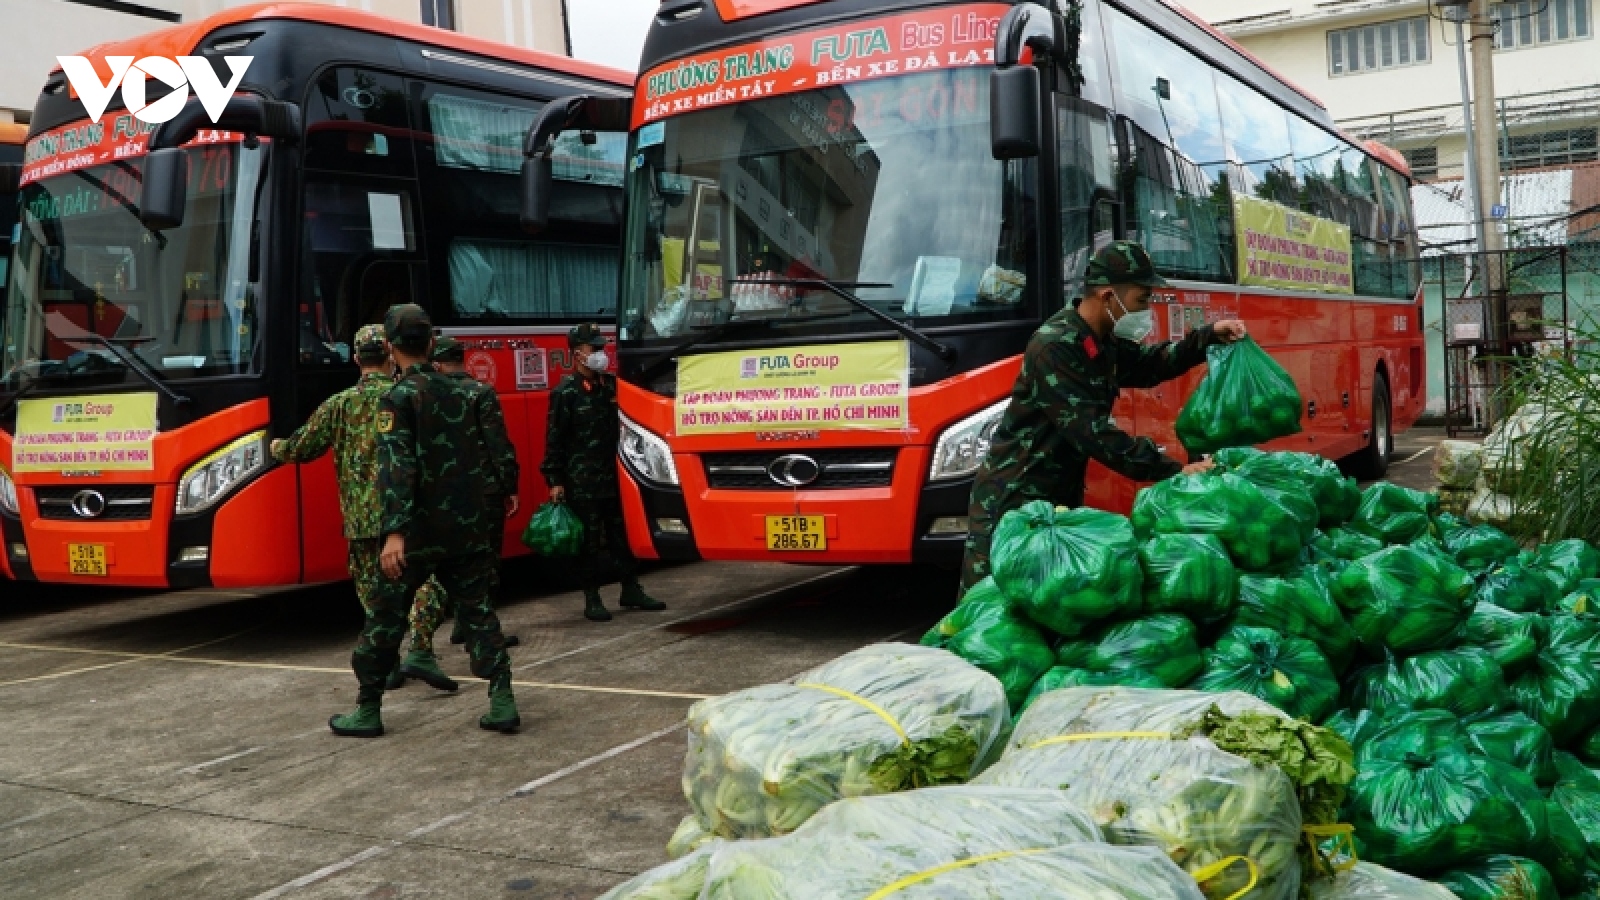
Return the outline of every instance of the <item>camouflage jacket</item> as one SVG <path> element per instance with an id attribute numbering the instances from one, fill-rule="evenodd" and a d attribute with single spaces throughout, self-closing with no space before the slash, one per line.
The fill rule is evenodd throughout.
<path id="1" fill-rule="evenodd" d="M 1153 345 L 1137 344 L 1115 336 L 1099 339 L 1074 308 L 1069 307 L 1046 321 L 1029 341 L 1008 409 L 995 432 L 987 455 L 977 474 L 972 500 L 993 515 L 1034 499 L 1045 499 L 1059 505 L 1078 506 L 1083 502 L 1087 464 L 1092 459 L 1125 476 L 1140 481 L 1160 480 L 1179 472 L 1182 464 L 1164 455 L 1148 437 L 1132 437 L 1117 427 L 1110 414 L 1122 387 L 1149 388 L 1179 376 L 1206 360 L 1205 349 L 1216 341 L 1212 327 L 1199 328 L 1182 341 Z"/>
<path id="2" fill-rule="evenodd" d="M 491 486 L 490 493 L 497 497 L 511 496 L 518 492 L 520 470 L 515 449 L 506 427 L 503 408 L 493 387 L 479 381 L 469 374 L 463 372 L 451 374 L 474 398 L 474 407 L 485 444 L 480 448 L 481 458 L 487 465 L 486 474 Z"/>
<path id="3" fill-rule="evenodd" d="M 615 377 L 604 373 L 592 382 L 574 373 L 567 376 L 550 395 L 545 455 L 541 470 L 548 484 L 582 496 L 609 497 L 618 494 L 616 459 L 620 430 Z"/>
<path id="4" fill-rule="evenodd" d="M 276 456 L 280 462 L 306 463 L 333 449 L 340 492 L 340 504 L 347 540 L 379 538 L 382 507 L 377 486 L 377 434 L 375 426 L 380 400 L 393 386 L 394 380 L 385 374 L 364 374 L 356 385 L 329 398 L 318 407 L 307 422 L 285 440 Z"/>
<path id="5" fill-rule="evenodd" d="M 380 403 L 376 425 L 378 457 L 377 483 L 382 499 L 382 535 L 404 534 L 408 554 L 441 558 L 453 554 L 487 549 L 483 536 L 490 530 L 488 464 L 482 449 L 489 445 L 477 418 L 475 396 L 454 379 L 425 364 L 412 365 Z"/>

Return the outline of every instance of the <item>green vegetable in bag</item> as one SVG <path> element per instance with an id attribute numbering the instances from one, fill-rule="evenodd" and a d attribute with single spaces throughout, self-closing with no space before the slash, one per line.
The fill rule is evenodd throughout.
<path id="1" fill-rule="evenodd" d="M 1155 674 L 1135 669 L 1126 669 L 1103 672 L 1091 672 L 1080 668 L 1058 665 L 1048 670 L 1041 676 L 1017 711 L 1018 717 L 1042 695 L 1051 691 L 1072 687 L 1095 687 L 1122 686 L 1136 688 L 1163 689 L 1167 686 Z"/>
<path id="2" fill-rule="evenodd" d="M 1190 454 L 1211 452 L 1220 448 L 1253 445 L 1301 432 L 1300 416 L 1303 403 L 1291 376 L 1249 337 L 1231 344 L 1215 345 L 1208 350 L 1208 372 L 1186 402 L 1174 424 L 1177 435 Z"/>
<path id="3" fill-rule="evenodd" d="M 1583 540 L 1575 538 L 1541 546 L 1536 552 L 1535 559 L 1537 567 L 1547 573 L 1555 584 L 1557 595 L 1564 595 L 1575 590 L 1581 580 L 1600 577 L 1600 552 Z"/>
<path id="4" fill-rule="evenodd" d="M 716 846 L 708 846 L 673 861 L 645 872 L 604 893 L 598 900 L 696 900 L 704 887 L 712 853 L 716 850 Z"/>
<path id="5" fill-rule="evenodd" d="M 1337 732 L 1296 719 L 1287 719 L 1279 715 L 1245 711 L 1232 716 L 1213 705 L 1198 723 L 1180 730 L 1178 737 L 1203 735 L 1219 748 L 1261 766 L 1275 766 L 1286 775 L 1295 786 L 1305 825 L 1337 824 L 1347 787 L 1356 775 L 1353 749 Z"/>
<path id="6" fill-rule="evenodd" d="M 1182 616 L 1170 613 L 1153 615 L 1108 626 L 1093 636 L 1091 646 L 1077 655 L 1080 668 L 1099 673 L 1130 672 L 1148 673 L 1158 679 L 1163 687 L 1174 688 L 1183 686 L 1195 677 L 1204 667 L 1194 624 Z"/>
<path id="7" fill-rule="evenodd" d="M 1387 482 L 1378 482 L 1367 488 L 1363 494 L 1361 503 L 1350 526 L 1354 530 L 1390 544 L 1406 544 L 1428 533 L 1431 527 L 1431 517 L 1436 508 L 1437 498 L 1424 493 Z"/>
<path id="8" fill-rule="evenodd" d="M 1031 622 L 1008 611 L 1003 614 L 975 623 L 949 639 L 944 648 L 975 666 L 995 676 L 1005 690 L 1009 706 L 1014 709 L 1022 703 L 1035 681 L 1054 664 L 1054 653 L 1044 632 Z"/>
<path id="9" fill-rule="evenodd" d="M 692 813 L 682 819 L 667 843 L 667 853 L 670 859 L 680 859 L 717 839 L 697 816 Z"/>
<path id="10" fill-rule="evenodd" d="M 1564 894 L 1582 889 L 1587 871 L 1587 846 L 1584 834 L 1575 821 L 1558 802 L 1546 800 L 1545 809 L 1549 833 L 1549 839 L 1542 848 L 1532 855 L 1550 871 L 1557 888 Z"/>
<path id="11" fill-rule="evenodd" d="M 1516 557 L 1521 549 L 1515 540 L 1493 525 L 1482 524 L 1453 530 L 1442 536 L 1442 543 L 1460 565 L 1472 574 L 1481 574 Z"/>
<path id="12" fill-rule="evenodd" d="M 1125 517 L 1089 508 L 1057 508 L 1045 501 L 1033 501 L 1004 515 L 995 530 L 992 547 L 993 577 L 1001 592 L 1032 620 L 1060 634 L 1073 637 L 1097 620 L 1136 613 L 1141 605 L 1142 574 L 1133 529 Z"/>
<path id="13" fill-rule="evenodd" d="M 992 577 L 987 577 L 970 587 L 956 607 L 924 635 L 920 642 L 924 646 L 943 648 L 951 637 L 981 621 L 991 621 L 1012 611 L 1012 605 L 995 586 Z"/>
<path id="14" fill-rule="evenodd" d="M 1554 761 L 1554 742 L 1548 730 L 1519 711 L 1485 714 L 1463 720 L 1463 725 L 1472 748 L 1481 755 L 1509 764 L 1524 772 L 1542 786 L 1554 785 L 1558 777 Z"/>
<path id="15" fill-rule="evenodd" d="M 1150 612 L 1183 614 L 1202 624 L 1214 623 L 1229 616 L 1238 600 L 1239 575 L 1223 544 L 1212 534 L 1161 534 L 1141 544 L 1140 557 L 1144 578 L 1145 609 Z"/>
<path id="16" fill-rule="evenodd" d="M 1439 709 L 1402 714 L 1390 720 L 1357 751 L 1357 774 L 1345 809 L 1366 860 L 1421 874 L 1469 864 L 1492 852 L 1523 853 L 1539 849 L 1549 835 L 1542 795 L 1531 777 L 1506 764 L 1474 753 L 1456 715 Z"/>
<path id="17" fill-rule="evenodd" d="M 1538 654 L 1530 667 L 1509 683 L 1512 702 L 1530 717 L 1549 729 L 1558 746 L 1565 747 L 1579 740 L 1592 728 L 1600 724 L 1600 619 L 1567 615 L 1549 616 Z"/>
<path id="18" fill-rule="evenodd" d="M 1139 490 L 1135 500 L 1131 521 L 1141 538 L 1164 534 L 1213 535 L 1219 539 L 1240 569 L 1255 570 L 1296 559 L 1301 551 L 1298 528 L 1285 511 L 1267 498 L 1259 488 L 1236 475 L 1204 473 L 1197 475 L 1178 475 Z"/>
<path id="19" fill-rule="evenodd" d="M 1327 576 L 1315 569 L 1302 569 L 1287 577 L 1246 574 L 1240 577 L 1240 596 L 1238 610 L 1228 624 L 1269 628 L 1282 634 L 1309 640 L 1317 645 L 1335 672 L 1343 671 L 1352 659 L 1356 648 L 1355 635 L 1331 595 Z"/>
<path id="20" fill-rule="evenodd" d="M 522 535 L 522 543 L 537 554 L 550 557 L 569 557 L 579 555 L 582 551 L 584 543 L 584 529 L 581 521 L 564 503 L 546 502 L 532 516 Z"/>
<path id="21" fill-rule="evenodd" d="M 1462 717 L 1497 710 L 1509 702 L 1507 687 L 1500 669 L 1488 652 L 1480 648 L 1467 647 L 1455 650 L 1435 651 L 1400 660 L 1391 657 L 1386 663 L 1363 668 L 1352 675 L 1346 687 L 1351 707 L 1370 709 L 1382 716 L 1410 710 L 1443 709 Z"/>
<path id="22" fill-rule="evenodd" d="M 1205 669 L 1191 686 L 1194 690 L 1213 692 L 1240 691 L 1259 698 L 1293 717 L 1319 722 L 1332 712 L 1338 702 L 1339 686 L 1333 670 L 1315 643 L 1301 638 L 1288 637 L 1265 628 L 1235 626 L 1228 629 L 1205 654 Z"/>
<path id="23" fill-rule="evenodd" d="M 1540 639 L 1545 627 L 1545 619 L 1538 615 L 1513 612 L 1484 601 L 1478 601 L 1457 639 L 1462 645 L 1477 647 L 1487 650 L 1507 677 L 1514 677 L 1534 661 L 1540 646 Z"/>
<path id="24" fill-rule="evenodd" d="M 1450 890 L 1461 900 L 1561 900 L 1553 877 L 1541 864 L 1531 859 L 1497 854 L 1478 864 L 1450 871 L 1438 876 L 1439 883 Z"/>
<path id="25" fill-rule="evenodd" d="M 1473 488 L 1483 467 L 1483 449 L 1480 444 L 1453 440 L 1445 440 L 1435 447 L 1433 473 L 1436 481 L 1442 486 L 1459 489 Z"/>
<path id="26" fill-rule="evenodd" d="M 1239 458 L 1228 470 L 1265 489 L 1269 488 L 1286 494 L 1307 497 L 1317 509 L 1317 524 L 1329 528 L 1341 525 L 1354 516 L 1360 503 L 1361 492 L 1355 480 L 1342 474 L 1335 463 L 1322 457 L 1300 452 L 1259 452 L 1251 456 Z"/>
<path id="27" fill-rule="evenodd" d="M 1352 561 L 1380 552 L 1386 545 L 1381 541 L 1345 527 L 1337 527 L 1314 539 L 1312 545 L 1327 555 L 1336 558 Z"/>
<path id="28" fill-rule="evenodd" d="M 1474 582 L 1464 570 L 1444 559 L 1402 546 L 1395 546 L 1351 563 L 1333 582 L 1334 597 L 1347 614 L 1358 639 L 1373 651 L 1383 647 L 1397 654 L 1415 653 L 1449 645 L 1472 612 Z"/>
<path id="29" fill-rule="evenodd" d="M 1480 580 L 1475 592 L 1475 599 L 1512 611 L 1522 613 L 1534 613 L 1543 612 L 1553 604 L 1560 595 L 1556 594 L 1554 583 L 1540 571 L 1528 567 L 1521 562 L 1513 561 L 1492 570 Z"/>
<path id="30" fill-rule="evenodd" d="M 1353 869 L 1338 874 L 1334 879 L 1313 881 L 1309 887 L 1309 900 L 1458 900 L 1447 888 L 1412 876 L 1366 862 L 1358 862 Z"/>

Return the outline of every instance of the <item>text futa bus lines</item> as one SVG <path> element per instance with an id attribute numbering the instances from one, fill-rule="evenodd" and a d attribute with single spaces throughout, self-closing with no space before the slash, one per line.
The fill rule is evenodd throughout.
<path id="1" fill-rule="evenodd" d="M 687 0 L 664 3 L 648 35 L 635 92 L 619 335 L 624 493 L 632 546 L 640 556 L 870 563 L 955 562 L 961 553 L 972 478 L 1009 397 L 1029 335 L 1078 294 L 1088 253 L 1115 237 L 1140 240 L 1173 286 L 1157 296 L 1155 341 L 1178 338 L 1210 321 L 1237 316 L 1295 379 L 1305 399 L 1304 433 L 1272 444 L 1383 468 L 1396 430 L 1412 425 L 1424 406 L 1423 345 L 1408 174 L 1398 153 L 1342 136 L 1325 108 L 1202 23 L 1157 0 L 1092 0 L 1059 8 L 1001 3 L 885 3 L 878 0 Z M 991 76 L 1015 58 L 1039 70 L 1037 105 L 1010 114 L 1034 122 L 1037 153 L 997 162 L 991 129 Z M 1172 423 L 1203 370 L 1157 389 L 1128 392 L 1114 412 L 1117 424 L 1182 456 Z M 1125 512 L 1138 486 L 1095 466 L 1088 502 Z M 784 375 L 764 367 L 794 351 L 843 358 L 844 375 L 813 368 Z M 864 386 L 888 384 L 889 396 L 863 397 Z M 1027 27 L 1000 27 L 1009 14 Z"/>
<path id="2" fill-rule="evenodd" d="M 172 151 L 150 148 L 185 117 L 149 126 L 127 113 L 119 92 L 98 122 L 91 122 L 59 69 L 50 75 L 32 119 L 20 196 L 20 225 L 0 332 L 0 556 L 16 579 L 152 586 L 291 584 L 346 578 L 345 548 L 331 457 L 303 466 L 273 464 L 266 445 L 304 423 L 320 401 L 355 382 L 352 334 L 397 302 L 421 302 L 441 329 L 465 342 L 468 371 L 498 388 L 521 463 L 523 512 L 507 525 L 506 552 L 520 552 L 516 537 L 545 492 L 539 474 L 548 392 L 572 366 L 564 335 L 575 323 L 615 317 L 619 264 L 624 134 L 560 134 L 555 144 L 552 226 L 534 239 L 518 225 L 517 186 L 524 134 L 550 100 L 577 93 L 627 99 L 633 77 L 618 71 L 326 5 L 249 6 L 88 52 L 104 80 L 107 55 L 208 58 L 226 84 L 223 56 L 253 57 L 242 83 L 215 124 L 202 112 Z M 144 178 L 160 152 L 188 155 L 178 224 L 150 225 Z"/>

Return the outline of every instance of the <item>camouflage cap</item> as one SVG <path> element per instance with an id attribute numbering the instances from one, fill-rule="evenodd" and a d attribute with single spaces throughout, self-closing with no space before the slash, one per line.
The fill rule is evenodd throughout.
<path id="1" fill-rule="evenodd" d="M 426 311 L 417 304 L 409 303 L 391 306 L 386 313 L 384 323 L 385 336 L 390 343 L 404 350 L 417 351 L 425 349 L 432 336 L 432 322 Z"/>
<path id="2" fill-rule="evenodd" d="M 452 336 L 444 335 L 436 339 L 431 357 L 431 361 L 435 363 L 462 363 L 464 359 L 464 346 Z"/>
<path id="3" fill-rule="evenodd" d="M 569 347 L 576 347 L 581 345 L 602 346 L 606 344 L 606 337 L 597 324 L 587 323 L 572 328 L 568 334 L 568 341 Z"/>
<path id="4" fill-rule="evenodd" d="M 1131 284 L 1154 288 L 1169 287 L 1168 282 L 1157 273 L 1150 257 L 1142 245 L 1132 241 L 1115 241 L 1095 253 L 1088 263 L 1085 281 L 1085 285 L 1096 286 L 1120 284 Z"/>
<path id="5" fill-rule="evenodd" d="M 358 329 L 353 340 L 353 352 L 359 362 L 369 364 L 381 363 L 386 359 L 388 352 L 383 325 L 369 324 Z"/>

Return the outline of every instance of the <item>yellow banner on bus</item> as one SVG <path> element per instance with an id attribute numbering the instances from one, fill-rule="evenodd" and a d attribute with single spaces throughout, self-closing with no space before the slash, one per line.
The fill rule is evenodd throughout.
<path id="1" fill-rule="evenodd" d="M 83 471 L 149 471 L 154 469 L 153 444 L 157 421 L 157 396 L 153 393 L 133 393 L 22 400 L 18 405 L 16 436 L 12 451 L 12 473 Z"/>
<path id="2" fill-rule="evenodd" d="M 1348 226 L 1295 210 L 1275 202 L 1234 194 L 1234 212 L 1240 284 L 1283 289 L 1348 294 L 1354 294 L 1351 232 Z"/>
<path id="3" fill-rule="evenodd" d="M 855 429 L 904 430 L 909 420 L 909 350 L 906 342 L 890 341 L 715 353 L 685 357 L 679 363 L 675 410 L 677 434 L 684 435 L 790 430 L 834 430 Z"/>

